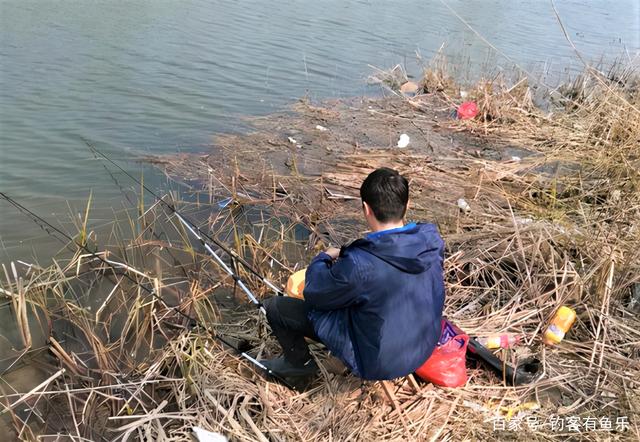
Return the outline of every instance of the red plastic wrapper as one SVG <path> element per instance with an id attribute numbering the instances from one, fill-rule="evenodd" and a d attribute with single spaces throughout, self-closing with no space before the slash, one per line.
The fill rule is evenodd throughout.
<path id="1" fill-rule="evenodd" d="M 464 102 L 458 107 L 457 111 L 457 115 L 459 119 L 473 119 L 478 113 L 478 108 L 475 102 Z"/>
<path id="2" fill-rule="evenodd" d="M 442 333 L 438 344 L 432 354 L 422 366 L 415 371 L 419 377 L 436 385 L 447 387 L 459 387 L 464 385 L 467 380 L 466 363 L 466 352 L 469 340 L 469 336 L 463 333 L 456 327 L 451 324 L 447 321 L 443 319 L 442 324 Z"/>

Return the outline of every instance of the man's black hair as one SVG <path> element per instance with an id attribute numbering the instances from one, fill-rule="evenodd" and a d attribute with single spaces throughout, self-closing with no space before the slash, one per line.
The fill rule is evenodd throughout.
<path id="1" fill-rule="evenodd" d="M 376 170 L 368 175 L 362 184 L 360 190 L 361 199 L 370 206 L 377 220 L 382 223 L 402 220 L 406 212 L 409 195 L 409 185 L 407 180 L 395 170 L 384 167 Z"/>

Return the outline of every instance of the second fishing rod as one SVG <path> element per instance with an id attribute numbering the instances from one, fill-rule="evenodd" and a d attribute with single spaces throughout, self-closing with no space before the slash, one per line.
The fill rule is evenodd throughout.
<path id="1" fill-rule="evenodd" d="M 168 202 L 127 171 L 121 166 L 98 149 L 91 143 L 87 140 L 83 139 L 84 142 L 96 158 L 101 158 L 105 160 L 115 167 L 124 174 L 146 192 L 155 198 L 160 204 L 169 209 L 188 230 L 197 237 L 206 249 L 214 258 L 234 279 L 250 298 L 255 303 L 259 304 L 253 295 L 244 287 L 240 285 L 240 281 L 238 277 L 218 255 L 214 253 L 211 247 L 207 242 L 207 240 L 222 250 L 233 260 L 239 263 L 268 287 L 276 294 L 282 296 L 284 291 L 266 278 L 240 255 L 213 236 L 199 228 L 195 222 L 183 215 L 178 211 L 173 203 Z"/>
<path id="2" fill-rule="evenodd" d="M 514 368 L 502 361 L 472 338 L 469 342 L 469 352 L 472 357 L 481 361 L 487 365 L 510 383 L 514 385 L 519 385 L 531 382 L 536 376 L 538 369 L 537 363 L 527 363 L 519 365 Z M 87 145 L 97 154 L 104 158 L 128 176 L 135 182 L 172 210 L 176 215 L 182 224 L 195 236 L 199 239 L 206 249 L 222 267 L 227 273 L 233 277 L 236 283 L 241 282 L 240 278 L 217 256 L 205 239 L 208 238 L 218 246 L 219 242 L 210 237 L 178 213 L 174 206 L 167 203 L 150 190 L 134 177 L 125 171 L 118 165 L 103 154 L 95 149 L 87 141 Z M 249 266 L 247 269 L 260 278 L 261 281 L 273 289 L 275 286 Z M 233 266 L 233 258 L 238 256 L 236 253 L 223 246 L 220 247 L 227 252 L 232 259 Z M 246 291 L 250 298 L 256 305 L 261 306 L 247 288 Z M 275 289 L 277 294 L 282 294 L 281 290 Z M 247 267 L 246 262 L 237 260 Z M 264 308 L 260 309 L 264 314 Z"/>
<path id="3" fill-rule="evenodd" d="M 159 202 L 170 210 L 178 219 L 183 226 L 197 238 L 205 249 L 212 257 L 217 264 L 229 275 L 233 278 L 234 284 L 241 288 L 247 295 L 251 302 L 255 304 L 263 314 L 266 314 L 266 310 L 248 288 L 240 276 L 231 267 L 235 267 L 234 260 L 242 264 L 262 282 L 273 290 L 280 296 L 284 295 L 283 290 L 279 289 L 271 282 L 263 276 L 234 251 L 222 244 L 216 239 L 204 232 L 194 223 L 177 211 L 175 205 L 167 202 L 120 166 L 85 140 L 85 142 L 94 154 L 106 160 L 127 176 L 134 182 L 151 195 Z M 231 266 L 227 265 L 213 249 L 207 240 L 209 240 L 219 247 L 228 254 L 231 260 Z M 290 384 L 284 384 L 291 388 Z"/>
<path id="4" fill-rule="evenodd" d="M 158 300 L 169 309 L 174 311 L 184 318 L 195 324 L 209 333 L 215 339 L 233 349 L 242 357 L 248 360 L 255 365 L 290 389 L 295 390 L 296 387 L 279 375 L 271 370 L 254 358 L 230 343 L 230 342 L 206 326 L 177 307 L 171 306 L 153 290 L 147 287 L 130 276 L 126 272 L 122 275 L 127 279 L 132 282 L 154 298 Z M 101 256 L 95 251 L 89 249 L 87 245 L 77 241 L 68 234 L 64 232 L 6 194 L 0 191 L 0 197 L 12 205 L 19 211 L 27 216 L 50 235 L 66 245 L 69 243 L 73 244 L 101 262 L 114 269 L 120 266 L 116 263 Z M 242 284 L 247 291 L 264 313 L 264 310 L 248 289 Z M 243 283 L 239 279 L 235 282 Z"/>

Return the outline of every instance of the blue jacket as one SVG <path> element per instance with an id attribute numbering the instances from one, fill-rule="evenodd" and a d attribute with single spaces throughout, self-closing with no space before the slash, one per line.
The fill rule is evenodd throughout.
<path id="1" fill-rule="evenodd" d="M 444 293 L 443 268 L 444 243 L 433 224 L 412 224 L 399 228 L 373 233 L 342 248 L 338 259 L 334 261 L 324 251 L 314 258 L 306 271 L 304 293 L 305 301 L 310 307 L 309 317 L 320 340 L 358 376 L 370 380 L 394 379 L 411 373 L 421 366 L 431 354 L 440 336 Z"/>

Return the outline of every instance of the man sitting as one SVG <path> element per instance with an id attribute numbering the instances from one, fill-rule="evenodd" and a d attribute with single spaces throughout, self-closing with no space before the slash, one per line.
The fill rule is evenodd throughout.
<path id="1" fill-rule="evenodd" d="M 444 302 L 443 259 L 444 244 L 434 224 L 417 223 L 403 224 L 409 197 L 409 182 L 395 170 L 381 167 L 367 176 L 360 188 L 364 217 L 372 233 L 340 249 L 331 248 L 316 255 L 305 272 L 304 300 L 288 297 L 273 297 L 264 302 L 268 321 L 283 350 L 283 357 L 261 362 L 271 370 L 284 378 L 308 378 L 316 373 L 318 368 L 310 353 L 305 337 L 321 342 L 357 376 L 369 380 L 383 380 L 397 378 L 411 373 L 421 366 L 432 353 L 440 336 L 442 311 Z"/>

